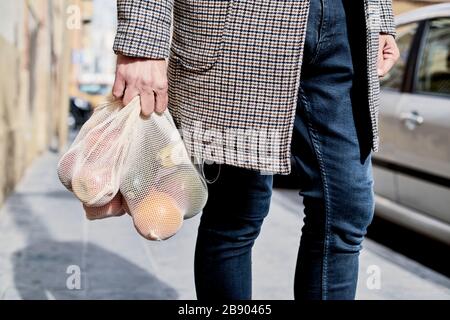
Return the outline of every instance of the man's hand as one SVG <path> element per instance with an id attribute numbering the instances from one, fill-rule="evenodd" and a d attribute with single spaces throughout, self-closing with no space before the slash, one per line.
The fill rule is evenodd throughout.
<path id="1" fill-rule="evenodd" d="M 400 56 L 398 47 L 393 36 L 385 34 L 379 34 L 379 48 L 377 66 L 378 77 L 382 77 L 387 74 L 394 65 Z"/>
<path id="2" fill-rule="evenodd" d="M 139 95 L 141 100 L 141 111 L 144 116 L 148 116 L 154 111 L 161 113 L 166 109 L 168 102 L 168 96 L 167 65 L 165 59 L 157 59 L 159 60 L 128 57 L 118 54 L 116 70 L 115 81 L 112 91 L 113 96 L 122 100 L 123 105 L 127 105 L 135 96 Z"/>

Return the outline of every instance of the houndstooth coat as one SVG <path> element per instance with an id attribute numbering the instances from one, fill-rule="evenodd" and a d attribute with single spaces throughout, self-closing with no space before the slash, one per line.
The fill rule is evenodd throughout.
<path id="1" fill-rule="evenodd" d="M 290 148 L 296 105 L 309 5 L 309 0 L 118 0 L 118 27 L 113 51 L 127 56 L 157 58 L 169 58 L 168 76 L 169 80 L 169 108 L 177 125 L 181 128 L 188 151 L 197 158 L 273 173 L 290 173 Z M 370 124 L 372 135 L 372 150 L 378 151 L 378 128 L 379 82 L 376 67 L 379 33 L 395 34 L 391 0 L 364 0 L 366 28 L 368 107 L 370 111 Z"/>

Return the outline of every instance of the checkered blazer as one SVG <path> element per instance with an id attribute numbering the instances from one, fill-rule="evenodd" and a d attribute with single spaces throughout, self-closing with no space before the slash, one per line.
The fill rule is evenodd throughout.
<path id="1" fill-rule="evenodd" d="M 158 58 L 169 58 L 169 108 L 177 124 L 182 130 L 184 140 L 189 152 L 201 159 L 269 172 L 286 174 L 290 172 L 290 148 L 296 105 L 309 5 L 309 0 L 118 0 L 118 26 L 113 51 L 128 56 Z M 376 67 L 379 33 L 395 34 L 391 0 L 363 0 L 365 6 L 368 92 L 367 103 L 371 116 L 370 121 L 374 151 L 378 150 L 378 128 L 379 82 Z"/>

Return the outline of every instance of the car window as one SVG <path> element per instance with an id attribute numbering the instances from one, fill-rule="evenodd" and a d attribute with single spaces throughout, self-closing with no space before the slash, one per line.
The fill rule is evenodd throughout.
<path id="1" fill-rule="evenodd" d="M 409 24 L 403 25 L 397 28 L 397 33 L 398 35 L 396 40 L 400 53 L 400 57 L 396 64 L 387 75 L 386 75 L 381 79 L 381 83 L 382 87 L 391 89 L 400 90 L 403 82 L 403 78 L 409 54 L 412 44 L 414 36 L 418 27 L 418 23 L 411 23 Z"/>
<path id="2" fill-rule="evenodd" d="M 450 95 L 450 18 L 442 18 L 430 21 L 428 30 L 420 59 L 419 70 L 416 82 L 416 91 L 437 94 Z"/>

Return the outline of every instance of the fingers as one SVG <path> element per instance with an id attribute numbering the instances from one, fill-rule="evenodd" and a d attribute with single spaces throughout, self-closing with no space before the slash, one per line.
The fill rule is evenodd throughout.
<path id="1" fill-rule="evenodd" d="M 385 57 L 385 58 L 389 55 L 393 55 L 395 53 L 394 48 L 393 48 L 389 46 L 390 47 L 386 47 L 383 51 L 383 57 Z"/>
<path id="2" fill-rule="evenodd" d="M 400 57 L 400 52 L 394 38 L 390 37 L 392 38 L 388 41 L 389 47 L 389 52 L 386 53 L 392 53 L 392 57 L 394 60 L 395 63 Z"/>
<path id="3" fill-rule="evenodd" d="M 155 95 L 153 91 L 149 92 L 141 92 L 140 96 L 141 100 L 141 107 L 142 115 L 146 117 L 150 116 L 150 114 L 154 111 L 155 107 Z"/>
<path id="4" fill-rule="evenodd" d="M 112 93 L 115 98 L 118 99 L 122 98 L 123 95 L 125 90 L 125 81 L 121 75 L 117 73 L 116 76 L 114 84 L 112 89 Z"/>
<path id="5" fill-rule="evenodd" d="M 378 69 L 378 75 L 382 77 L 385 76 L 394 65 L 396 61 L 392 58 L 387 58 L 389 59 L 384 59 L 381 66 Z"/>
<path id="6" fill-rule="evenodd" d="M 133 99 L 135 97 L 140 94 L 139 90 L 133 85 L 129 85 L 127 84 L 125 91 L 125 93 L 122 100 L 123 104 L 126 105 L 130 103 Z"/>
<path id="7" fill-rule="evenodd" d="M 168 103 L 168 97 L 167 92 L 163 93 L 157 93 L 156 96 L 156 102 L 155 111 L 159 113 L 163 113 L 167 107 Z"/>
<path id="8" fill-rule="evenodd" d="M 167 108 L 168 100 L 168 95 L 167 64 L 165 59 L 146 59 L 129 57 L 118 55 L 116 71 L 116 77 L 112 92 L 114 97 L 121 99 L 124 105 L 128 104 L 139 94 L 141 98 L 141 108 L 143 116 L 148 116 L 154 111 L 161 113 Z"/>
<path id="9" fill-rule="evenodd" d="M 156 112 L 161 113 L 167 108 L 168 102 L 168 95 L 167 84 L 163 83 L 157 87 L 155 91 L 156 102 L 155 109 Z"/>
<path id="10" fill-rule="evenodd" d="M 143 116 L 148 116 L 154 111 L 160 113 L 164 111 L 167 105 L 167 90 L 165 84 L 161 80 L 159 85 L 155 81 L 149 78 L 144 78 L 139 81 L 138 87 L 141 97 L 141 107 Z M 164 95 L 166 96 L 164 102 Z"/>
<path id="11" fill-rule="evenodd" d="M 395 64 L 399 57 L 399 51 L 394 38 L 389 35 L 381 35 L 380 38 L 378 57 L 377 64 L 377 72 L 379 77 L 385 76 Z"/>
<path id="12" fill-rule="evenodd" d="M 161 113 L 167 108 L 168 100 L 167 86 L 163 85 L 158 86 L 158 89 L 153 89 L 152 86 L 147 85 L 145 86 L 137 86 L 133 84 L 126 84 L 125 92 L 124 92 L 122 102 L 125 105 L 129 104 L 135 96 L 139 95 L 141 99 L 141 108 L 143 116 L 148 116 L 154 111 Z M 119 95 L 118 90 L 122 88 L 120 86 L 115 93 L 118 94 L 117 98 L 122 97 L 122 95 Z"/>

